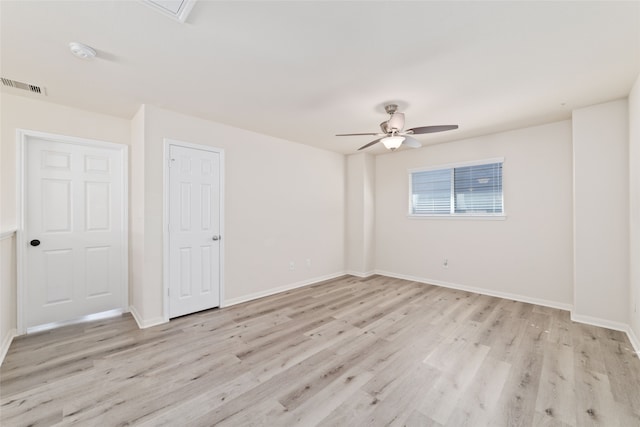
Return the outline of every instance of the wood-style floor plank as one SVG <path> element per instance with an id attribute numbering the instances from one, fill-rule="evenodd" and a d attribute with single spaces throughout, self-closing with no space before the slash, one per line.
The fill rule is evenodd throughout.
<path id="1" fill-rule="evenodd" d="M 624 333 L 572 322 L 567 311 L 381 276 L 363 279 L 347 276 L 234 306 L 185 316 L 153 328 L 139 330 L 130 315 L 60 328 L 15 339 L 0 370 L 0 422 L 1 426 L 131 425 L 154 426 L 452 426 L 564 426 L 640 426 L 640 362 Z"/>

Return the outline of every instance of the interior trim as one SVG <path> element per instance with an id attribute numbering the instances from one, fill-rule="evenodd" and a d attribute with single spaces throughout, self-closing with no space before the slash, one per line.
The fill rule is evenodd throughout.
<path id="1" fill-rule="evenodd" d="M 328 275 L 309 279 L 274 288 L 264 291 L 254 293 L 239 297 L 226 300 L 221 304 L 221 307 L 226 307 L 250 301 L 284 292 L 306 286 L 317 284 L 345 276 L 345 272 L 339 272 Z"/>
<path id="2" fill-rule="evenodd" d="M 376 274 L 396 278 L 402 279 L 449 288 L 495 297 L 533 304 L 569 311 L 573 309 L 573 305 L 564 303 L 521 295 L 489 290 L 487 289 L 450 283 L 427 279 L 419 277 L 394 273 L 385 271 L 376 270 Z"/>
<path id="3" fill-rule="evenodd" d="M 11 229 L 7 230 L 0 232 L 0 241 L 10 238 L 14 236 L 17 230 L 15 229 Z"/>
<path id="4" fill-rule="evenodd" d="M 3 362 L 13 340 L 17 335 L 17 331 L 14 327 L 14 329 L 10 329 L 7 334 L 4 338 L 2 342 L 2 344 L 0 348 L 0 364 L 1 366 Z"/>

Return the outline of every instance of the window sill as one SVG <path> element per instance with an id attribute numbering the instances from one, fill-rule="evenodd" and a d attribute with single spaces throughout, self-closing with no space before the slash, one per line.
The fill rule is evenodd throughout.
<path id="1" fill-rule="evenodd" d="M 506 220 L 507 216 L 505 215 L 477 215 L 472 214 L 442 215 L 420 215 L 410 214 L 406 216 L 410 219 L 415 219 L 419 220 L 426 219 L 435 219 L 440 220 L 444 219 L 463 220 L 479 220 L 483 221 L 487 220 L 492 221 L 501 221 Z"/>

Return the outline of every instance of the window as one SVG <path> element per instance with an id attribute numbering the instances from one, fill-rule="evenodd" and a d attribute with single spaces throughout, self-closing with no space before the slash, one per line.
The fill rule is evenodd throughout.
<path id="1" fill-rule="evenodd" d="M 503 204 L 502 174 L 503 159 L 493 159 L 484 161 L 410 171 L 410 215 L 417 216 L 500 216 L 504 215 Z"/>

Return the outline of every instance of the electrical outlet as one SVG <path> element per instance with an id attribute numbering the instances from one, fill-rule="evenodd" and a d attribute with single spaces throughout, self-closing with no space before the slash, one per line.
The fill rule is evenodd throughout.
<path id="1" fill-rule="evenodd" d="M 442 265 L 444 269 L 445 268 L 448 268 L 448 259 L 445 258 Z"/>
<path id="2" fill-rule="evenodd" d="M 293 271 L 294 269 L 295 271 L 295 263 L 294 261 L 290 261 L 289 266 L 289 270 Z"/>
<path id="3" fill-rule="evenodd" d="M 311 259 L 309 258 L 305 260 L 307 261 L 306 262 L 307 268 L 310 268 L 312 264 Z"/>

